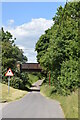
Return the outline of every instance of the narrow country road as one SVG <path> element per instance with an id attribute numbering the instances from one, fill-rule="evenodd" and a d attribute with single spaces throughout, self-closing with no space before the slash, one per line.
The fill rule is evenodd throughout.
<path id="1" fill-rule="evenodd" d="M 41 95 L 39 91 L 33 91 L 31 92 L 30 92 L 21 99 L 17 101 L 13 102 L 10 103 L 5 106 L 2 110 L 2 117 L 5 118 L 64 118 L 64 114 L 59 103 L 57 101 L 48 99 Z M 42 82 L 40 81 L 36 82 L 33 86 L 33 87 L 37 87 L 36 89 L 38 88 L 39 90 L 39 86 L 40 86 Z M 32 87 L 31 89 L 33 89 Z"/>

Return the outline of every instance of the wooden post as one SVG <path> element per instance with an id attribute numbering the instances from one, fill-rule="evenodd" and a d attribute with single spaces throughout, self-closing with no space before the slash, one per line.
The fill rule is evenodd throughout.
<path id="1" fill-rule="evenodd" d="M 51 80 L 50 75 L 50 71 L 49 74 L 49 87 L 50 85 L 50 78 Z"/>

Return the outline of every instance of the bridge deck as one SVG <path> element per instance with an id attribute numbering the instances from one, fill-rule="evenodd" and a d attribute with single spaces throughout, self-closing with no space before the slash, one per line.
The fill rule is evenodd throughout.
<path id="1" fill-rule="evenodd" d="M 41 72 L 42 69 L 39 63 L 25 63 L 21 65 L 21 69 L 22 71 L 35 72 Z"/>

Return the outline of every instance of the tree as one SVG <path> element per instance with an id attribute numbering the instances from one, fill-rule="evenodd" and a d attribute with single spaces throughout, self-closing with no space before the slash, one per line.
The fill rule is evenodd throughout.
<path id="1" fill-rule="evenodd" d="M 14 40 L 10 32 L 6 31 L 5 33 L 2 27 L 1 31 L 2 33 L 2 65 L 3 69 L 11 67 L 9 68 L 11 68 L 15 69 L 16 67 L 16 63 L 17 61 L 21 61 L 22 62 L 27 61 L 27 58 L 23 55 L 23 51 L 18 48 L 15 44 L 15 42 L 14 44 L 15 38 Z"/>
<path id="2" fill-rule="evenodd" d="M 44 70 L 51 71 L 51 78 L 54 83 L 55 88 L 56 86 L 57 92 L 58 92 L 64 95 L 70 94 L 70 92 L 74 91 L 77 87 L 78 89 L 79 81 L 79 70 L 78 66 L 80 57 L 79 38 L 80 39 L 78 36 L 79 32 L 78 23 L 79 25 L 79 20 L 80 6 L 79 8 L 80 2 L 69 2 L 65 4 L 64 8 L 63 9 L 61 5 L 57 10 L 57 11 L 56 15 L 53 17 L 54 25 L 47 31 L 49 32 L 45 32 L 45 34 L 41 36 L 37 44 L 36 45 L 36 50 L 38 54 L 37 56 L 38 60 L 43 68 Z M 45 39 L 48 35 L 47 43 L 46 44 Z M 47 44 L 48 42 L 48 46 Z M 45 47 L 46 46 L 48 47 Z"/>
<path id="3" fill-rule="evenodd" d="M 15 40 L 17 39 L 13 39 L 13 37 L 10 32 L 6 31 L 5 33 L 2 27 L 1 29 L 0 32 L 0 41 L 1 39 L 0 43 L 2 43 L 2 78 L 3 80 L 1 81 L 5 82 L 3 81 L 7 82 L 7 77 L 5 77 L 5 74 L 8 68 L 11 68 L 14 74 L 14 77 L 11 78 L 10 85 L 15 88 L 24 89 L 26 88 L 26 84 L 28 83 L 28 76 L 26 72 L 26 74 L 24 73 L 20 74 L 20 70 L 19 72 L 16 66 L 17 62 L 20 61 L 18 62 L 23 63 L 27 61 L 27 57 L 25 56 L 24 55 L 22 50 L 18 48 L 15 44 Z"/>

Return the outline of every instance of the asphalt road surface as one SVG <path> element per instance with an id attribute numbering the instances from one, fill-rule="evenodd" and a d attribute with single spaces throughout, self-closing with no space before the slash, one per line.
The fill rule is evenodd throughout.
<path id="1" fill-rule="evenodd" d="M 64 118 L 64 114 L 59 103 L 57 101 L 48 99 L 41 95 L 39 91 L 37 92 L 38 91 L 34 91 L 30 92 L 21 99 L 17 101 L 13 102 L 10 103 L 5 106 L 2 110 L 2 118 Z M 37 82 L 37 86 L 38 88 L 40 84 L 39 85 Z M 34 87 L 37 87 L 35 86 L 36 84 L 35 84 Z M 41 83 L 41 81 L 38 82 Z"/>

